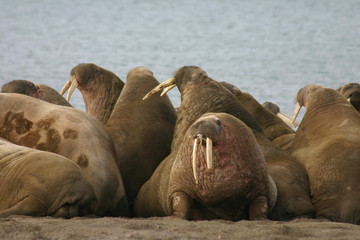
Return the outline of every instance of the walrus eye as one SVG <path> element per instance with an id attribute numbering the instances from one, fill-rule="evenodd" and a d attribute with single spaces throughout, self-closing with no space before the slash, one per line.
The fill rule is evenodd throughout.
<path id="1" fill-rule="evenodd" d="M 219 126 L 221 126 L 221 120 L 219 118 L 217 121 L 216 119 L 216 124 Z"/>

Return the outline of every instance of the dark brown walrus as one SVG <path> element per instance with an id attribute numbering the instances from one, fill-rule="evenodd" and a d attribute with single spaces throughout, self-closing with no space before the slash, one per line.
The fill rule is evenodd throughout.
<path id="1" fill-rule="evenodd" d="M 70 107 L 61 106 L 48 103 L 44 101 L 21 94 L 11 93 L 0 93 L 0 137 L 17 144 L 37 149 L 56 153 L 68 158 L 77 164 L 84 172 L 94 189 L 97 199 L 97 206 L 95 214 L 101 216 L 107 215 L 116 216 L 127 216 L 128 212 L 128 208 L 123 183 L 117 164 L 116 152 L 111 138 L 101 123 L 83 111 Z"/>
<path id="2" fill-rule="evenodd" d="M 300 106 L 306 106 L 306 111 L 295 136 L 291 151 L 298 161 L 303 164 L 308 174 L 309 178 L 313 204 L 315 209 L 317 218 L 326 218 L 335 221 L 360 224 L 360 190 L 359 186 L 360 180 L 360 122 L 359 113 L 346 100 L 338 91 L 317 85 L 308 85 L 298 91 L 296 100 Z M 295 116 L 300 108 L 297 108 L 294 115 Z"/>
<path id="3" fill-rule="evenodd" d="M 268 172 L 274 180 L 278 191 L 277 201 L 273 209 L 269 215 L 269 218 L 275 220 L 285 220 L 300 217 L 314 217 L 314 209 L 311 202 L 310 195 L 309 183 L 307 174 L 303 166 L 294 159 L 294 157 L 284 150 L 279 148 L 288 145 L 286 149 L 290 148 L 292 141 L 295 136 L 295 131 L 293 130 L 279 118 L 271 112 L 264 108 L 253 96 L 248 93 L 241 91 L 233 85 L 228 83 L 222 82 L 223 85 L 236 96 L 239 101 L 243 104 L 262 126 L 265 136 L 255 133 L 256 138 L 260 146 L 266 161 Z"/>
<path id="4" fill-rule="evenodd" d="M 2 85 L 1 90 L 2 93 L 15 93 L 24 94 L 44 101 L 55 104 L 65 106 L 71 106 L 71 104 L 64 98 L 54 89 L 48 86 L 43 84 L 39 84 L 35 85 L 33 82 L 26 80 L 13 80 L 9 82 Z"/>
<path id="5" fill-rule="evenodd" d="M 208 77 L 205 71 L 198 67 L 194 66 L 184 66 L 176 71 L 174 77 L 162 83 L 147 94 L 144 99 L 148 98 L 153 93 L 163 90 L 163 94 L 175 86 L 177 86 L 181 94 L 181 103 L 178 111 L 178 115 L 172 145 L 172 151 L 180 143 L 189 126 L 203 114 L 207 112 L 223 112 L 228 113 L 238 118 L 251 128 L 259 133 L 263 133 L 261 127 L 247 110 L 239 102 L 231 93 L 218 82 Z"/>
<path id="6" fill-rule="evenodd" d="M 124 85 L 122 80 L 112 72 L 97 65 L 92 63 L 82 63 L 73 68 L 70 73 L 70 78 L 63 88 L 60 93 L 62 95 L 68 90 L 67 98 L 68 102 L 75 88 L 79 89 L 85 102 L 86 112 L 104 124 L 106 123 L 111 114 Z"/>
<path id="7" fill-rule="evenodd" d="M 123 89 L 111 115 L 105 127 L 112 137 L 116 150 L 119 164 L 128 200 L 131 205 L 141 187 L 151 176 L 161 161 L 169 154 L 176 120 L 176 113 L 172 104 L 167 96 L 154 96 L 146 101 L 141 100 L 146 93 L 159 84 L 151 71 L 145 67 L 136 67 L 128 72 L 126 83 Z"/>
<path id="8" fill-rule="evenodd" d="M 0 138 L 0 217 L 6 217 L 12 215 L 51 216 L 68 218 L 91 214 L 96 201 L 94 190 L 79 167 L 68 159 L 62 156 L 53 153 L 36 150 L 13 144 Z"/>
<path id="9" fill-rule="evenodd" d="M 360 112 L 360 84 L 352 82 L 353 83 L 349 83 L 345 84 L 337 89 L 345 98 L 349 102 L 350 102 L 357 111 Z"/>
<path id="10" fill-rule="evenodd" d="M 276 201 L 276 186 L 267 172 L 263 156 L 251 129 L 238 119 L 226 113 L 209 113 L 204 115 L 192 124 L 177 146 L 177 150 L 172 152 L 160 165 L 149 180 L 142 187 L 135 201 L 135 214 L 140 217 L 161 216 L 172 215 L 189 220 L 214 219 L 221 218 L 236 221 L 243 219 L 265 219 Z"/>

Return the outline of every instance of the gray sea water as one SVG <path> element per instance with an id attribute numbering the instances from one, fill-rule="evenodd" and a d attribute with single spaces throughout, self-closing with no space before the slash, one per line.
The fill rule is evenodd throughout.
<path id="1" fill-rule="evenodd" d="M 124 81 L 127 73 L 131 68 L 142 65 L 149 67 L 160 82 L 169 79 L 177 68 L 187 65 L 195 65 L 204 69 L 214 80 L 231 82 L 242 90 L 251 93 L 259 102 L 270 101 L 278 104 L 283 112 L 292 114 L 294 106 L 294 97 L 299 89 L 308 84 L 320 84 L 327 87 L 336 88 L 347 82 L 360 82 L 360 0 L 271 0 L 197 0 L 105 0 L 101 1 L 77 0 L 0 0 L 0 85 L 14 79 L 25 79 L 38 83 L 46 84 L 59 91 L 68 79 L 71 68 L 80 63 L 91 62 L 114 72 Z M 77 90 L 71 101 L 74 106 L 84 109 L 82 97 Z M 179 93 L 176 88 L 168 93 L 175 107 L 180 103 Z"/>

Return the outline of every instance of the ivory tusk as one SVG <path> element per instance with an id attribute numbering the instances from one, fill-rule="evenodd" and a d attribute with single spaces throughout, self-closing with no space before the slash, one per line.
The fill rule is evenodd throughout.
<path id="1" fill-rule="evenodd" d="M 349 98 L 351 97 L 347 98 L 347 102 L 351 103 L 351 98 Z"/>
<path id="2" fill-rule="evenodd" d="M 294 111 L 293 117 L 291 121 L 294 125 L 294 123 L 295 121 L 297 116 L 298 116 L 299 113 L 302 106 L 301 106 L 298 102 Z"/>
<path id="3" fill-rule="evenodd" d="M 71 83 L 71 84 L 68 91 L 67 95 L 66 100 L 69 101 L 72 95 L 72 94 L 77 86 L 78 86 L 78 82 L 77 82 L 75 77 L 73 77 L 69 80 Z"/>
<path id="4" fill-rule="evenodd" d="M 170 86 L 169 86 L 163 89 L 163 90 L 160 95 L 161 96 L 165 95 L 166 93 L 176 86 L 175 84 Z"/>
<path id="5" fill-rule="evenodd" d="M 193 151 L 192 156 L 192 163 L 193 173 L 196 185 L 197 183 L 198 185 L 197 167 L 196 169 L 197 165 L 197 147 L 199 140 L 197 136 L 194 141 Z"/>
<path id="6" fill-rule="evenodd" d="M 168 90 L 164 93 L 162 95 L 164 94 L 172 88 L 176 86 L 175 82 L 175 78 L 171 78 L 160 84 L 147 93 L 143 98 L 143 100 L 147 99 L 149 97 L 157 92 L 158 92 L 164 89 L 164 92 L 167 88 Z"/>
<path id="7" fill-rule="evenodd" d="M 297 121 L 292 122 L 292 121 L 291 117 L 287 115 L 280 112 L 276 114 L 278 115 L 277 116 L 281 119 L 288 125 L 291 127 L 297 127 L 300 123 Z"/>
<path id="8" fill-rule="evenodd" d="M 60 95 L 62 95 L 68 90 L 71 85 L 71 80 L 68 80 L 64 86 L 63 87 L 61 91 L 60 90 Z"/>
<path id="9" fill-rule="evenodd" d="M 208 169 L 212 169 L 213 165 L 212 148 L 212 140 L 210 138 L 206 138 L 206 157 L 207 167 Z"/>

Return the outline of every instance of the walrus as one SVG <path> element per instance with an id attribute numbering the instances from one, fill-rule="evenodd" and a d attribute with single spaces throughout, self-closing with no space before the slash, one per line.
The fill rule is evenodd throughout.
<path id="1" fill-rule="evenodd" d="M 117 157 L 111 137 L 106 131 L 101 123 L 83 111 L 74 108 L 56 105 L 39 100 L 25 95 L 13 93 L 0 93 L 0 137 L 4 138 L 16 144 L 32 148 L 56 153 L 68 158 L 77 164 L 84 172 L 94 189 L 97 197 L 97 206 L 95 214 L 101 216 L 105 215 L 116 216 L 127 216 L 127 204 L 125 192 L 119 169 L 117 165 Z"/>
<path id="2" fill-rule="evenodd" d="M 93 63 L 81 63 L 72 68 L 70 72 L 70 78 L 63 88 L 60 93 L 62 96 L 67 90 L 68 92 L 66 99 L 69 101 L 75 88 L 79 89 L 82 95 L 85 104 L 86 112 L 104 124 L 106 123 L 111 114 L 119 96 L 124 86 L 124 82 L 116 75 L 112 72 Z"/>
<path id="3" fill-rule="evenodd" d="M 350 102 L 357 111 L 360 112 L 360 85 L 359 83 L 351 82 L 352 83 L 347 83 L 337 89 L 345 98 L 349 102 Z"/>
<path id="4" fill-rule="evenodd" d="M 144 98 L 145 100 L 155 93 L 161 91 L 162 91 L 162 95 L 174 87 L 177 86 L 181 94 L 181 103 L 177 113 L 177 118 L 172 145 L 172 150 L 179 144 L 190 125 L 203 114 L 207 112 L 223 112 L 228 113 L 240 119 L 241 120 L 252 129 L 262 134 L 263 132 L 261 127 L 254 118 L 248 111 L 224 86 L 215 80 L 209 77 L 203 69 L 195 66 L 185 66 L 178 69 L 175 73 L 174 77 L 162 83 L 150 91 Z"/>
<path id="5" fill-rule="evenodd" d="M 284 150 L 288 150 L 290 148 L 293 139 L 295 135 L 295 131 L 290 127 L 281 119 L 276 115 L 269 111 L 261 104 L 250 94 L 242 91 L 235 86 L 226 82 L 222 82 L 220 83 L 233 94 L 240 102 L 252 115 L 261 127 L 264 134 L 268 139 Z M 290 117 L 288 121 L 291 121 Z"/>
<path id="6" fill-rule="evenodd" d="M 16 145 L 0 138 L 0 217 L 5 217 L 13 215 L 49 216 L 69 218 L 91 214 L 92 208 L 96 202 L 94 190 L 80 168 L 70 160 L 60 155 Z"/>
<path id="7" fill-rule="evenodd" d="M 314 217 L 314 209 L 311 202 L 310 195 L 310 191 L 308 177 L 304 167 L 294 159 L 292 155 L 285 151 L 290 148 L 292 141 L 295 136 L 295 131 L 286 124 L 276 115 L 269 111 L 250 94 L 242 91 L 235 86 L 225 82 L 221 82 L 248 110 L 252 114 L 263 129 L 264 135 L 255 133 L 256 140 L 259 144 L 266 161 L 267 169 L 276 184 L 278 193 L 277 197 L 277 201 L 273 209 L 269 214 L 269 218 L 273 220 L 285 220 L 302 217 Z"/>
<path id="8" fill-rule="evenodd" d="M 271 210 L 276 200 L 276 187 L 266 168 L 263 155 L 251 129 L 240 120 L 230 114 L 222 113 L 207 113 L 202 116 L 191 125 L 177 146 L 177 150 L 172 152 L 159 166 L 150 179 L 143 185 L 136 198 L 134 207 L 136 216 L 140 217 L 161 216 L 167 216 L 172 215 L 180 218 L 192 220 L 219 219 L 218 218 L 236 221 L 244 219 L 258 220 L 267 218 L 268 211 Z"/>
<path id="9" fill-rule="evenodd" d="M 298 123 L 300 122 L 296 121 L 294 123 L 291 121 L 291 117 L 284 113 L 280 111 L 280 107 L 276 104 L 272 102 L 266 101 L 262 104 L 264 108 L 265 108 L 269 111 L 276 115 L 288 125 L 291 127 L 296 127 L 300 124 Z"/>
<path id="10" fill-rule="evenodd" d="M 294 120 L 302 105 L 307 109 L 298 128 L 291 149 L 291 153 L 305 168 L 308 173 L 312 198 L 312 202 L 314 206 L 317 218 L 325 218 L 334 221 L 360 224 L 360 191 L 359 187 L 360 177 L 360 121 L 359 114 L 351 104 L 336 90 L 318 85 L 307 85 L 299 90 L 296 97 L 298 106 L 294 112 Z"/>
<path id="11" fill-rule="evenodd" d="M 110 117 L 105 127 L 112 137 L 118 157 L 118 161 L 123 179 L 128 201 L 131 209 L 132 203 L 141 187 L 151 176 L 160 162 L 170 154 L 171 143 L 175 126 L 176 118 L 176 112 L 168 96 L 161 97 L 159 94 L 146 101 L 141 100 L 146 93 L 159 84 L 150 69 L 141 66 L 132 69 L 128 72 L 126 82 Z"/>
<path id="12" fill-rule="evenodd" d="M 64 106 L 73 106 L 54 89 L 49 86 L 42 84 L 36 84 L 36 85 L 32 82 L 27 80 L 23 80 L 21 79 L 19 80 L 13 80 L 8 82 L 3 85 L 2 84 L 1 91 L 3 93 L 16 93 L 23 94 L 51 103 Z"/>

